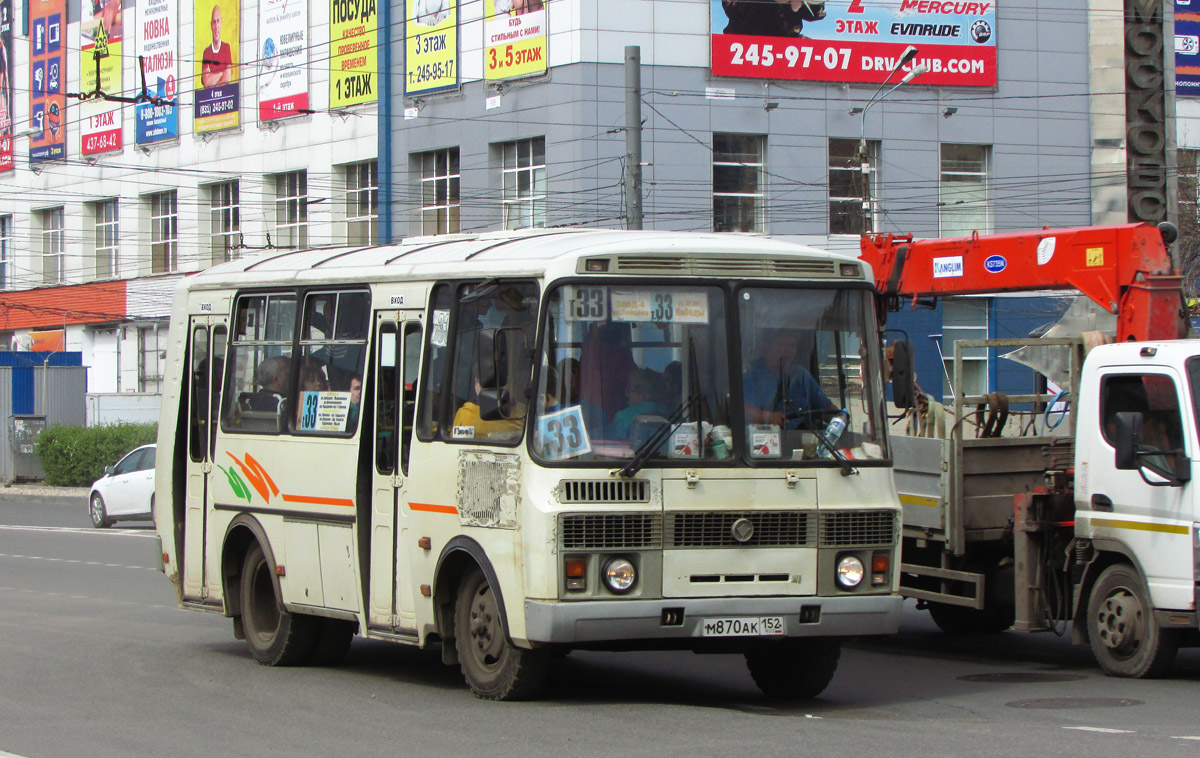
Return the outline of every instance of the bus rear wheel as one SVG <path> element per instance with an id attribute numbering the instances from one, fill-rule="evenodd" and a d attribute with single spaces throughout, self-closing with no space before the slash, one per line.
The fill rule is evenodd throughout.
<path id="1" fill-rule="evenodd" d="M 812 698 L 821 694 L 831 681 L 837 669 L 840 656 L 840 643 L 834 639 L 812 638 L 763 643 L 745 651 L 745 657 L 748 669 L 755 683 L 768 698 L 780 700 L 795 700 Z"/>
<path id="2" fill-rule="evenodd" d="M 276 594 L 272 568 L 266 559 L 262 547 L 256 543 L 247 551 L 240 580 L 242 622 L 247 643 L 252 655 L 260 664 L 272 666 L 290 666 L 306 662 L 312 654 L 316 629 L 314 618 L 289 613 L 281 609 L 281 603 Z"/>
<path id="3" fill-rule="evenodd" d="M 536 695 L 544 682 L 548 667 L 548 657 L 544 651 L 516 648 L 510 640 L 500 610 L 498 598 L 482 571 L 474 568 L 460 583 L 456 600 L 454 623 L 456 648 L 464 678 L 477 697 L 490 700 L 524 700 Z"/>
<path id="4" fill-rule="evenodd" d="M 1110 676 L 1136 678 L 1155 677 L 1164 673 L 1175 657 L 1179 644 L 1178 630 L 1164 629 L 1156 624 L 1149 595 L 1136 571 L 1126 564 L 1109 566 L 1099 577 L 1090 594 L 1087 613 L 1087 629 L 1093 653 L 1104 672 Z"/>

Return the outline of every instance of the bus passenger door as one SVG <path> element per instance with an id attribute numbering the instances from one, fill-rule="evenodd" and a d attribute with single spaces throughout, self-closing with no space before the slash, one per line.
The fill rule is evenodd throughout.
<path id="1" fill-rule="evenodd" d="M 371 513 L 369 627 L 387 632 L 416 633 L 415 605 L 410 563 L 415 538 L 409 534 L 405 493 L 413 425 L 422 330 L 420 311 L 393 311 L 376 314 L 375 395 L 372 506 Z M 371 438 L 364 434 L 364 442 Z"/>
<path id="2" fill-rule="evenodd" d="M 205 564 L 205 538 L 209 493 L 215 469 L 213 464 L 227 334 L 227 318 L 206 316 L 191 318 L 189 332 L 190 347 L 189 354 L 190 365 L 187 372 L 188 440 L 186 460 L 185 511 L 183 519 L 176 519 L 176 524 L 183 523 L 183 595 L 186 600 L 204 602 L 208 600 L 207 583 L 208 568 Z"/>

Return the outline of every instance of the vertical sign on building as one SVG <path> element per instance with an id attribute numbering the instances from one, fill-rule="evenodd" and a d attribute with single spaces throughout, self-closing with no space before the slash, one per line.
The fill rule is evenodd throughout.
<path id="1" fill-rule="evenodd" d="M 94 3 L 85 3 L 85 8 L 92 7 L 93 12 L 82 19 L 80 26 L 80 62 L 81 92 L 86 93 L 100 92 L 119 95 L 123 88 L 123 15 L 122 0 L 100 0 Z M 122 115 L 121 104 L 97 96 L 81 101 L 79 110 L 81 141 L 81 154 L 86 155 L 122 150 Z M 129 7 L 131 19 L 133 8 Z"/>
<path id="2" fill-rule="evenodd" d="M 491 81 L 540 74 L 547 70 L 546 33 L 547 12 L 543 0 L 484 0 L 485 66 L 485 79 Z"/>
<path id="3" fill-rule="evenodd" d="M 66 9 L 65 0 L 30 0 L 30 127 L 40 132 L 30 138 L 30 163 L 36 163 L 66 159 L 66 115 L 65 111 L 66 61 L 65 53 Z"/>
<path id="4" fill-rule="evenodd" d="M 308 76 L 308 0 L 263 0 L 259 7 L 258 97 L 260 122 L 303 114 L 309 109 Z"/>
<path id="5" fill-rule="evenodd" d="M 12 55 L 13 29 L 13 0 L 0 0 L 0 172 L 14 170 L 13 147 L 13 127 L 12 116 L 13 88 L 11 78 L 14 63 Z"/>
<path id="6" fill-rule="evenodd" d="M 370 103 L 377 100 L 377 31 L 378 20 L 376 0 L 331 0 L 330 13 L 330 108 L 334 109 Z"/>
<path id="7" fill-rule="evenodd" d="M 409 96 L 458 86 L 457 5 L 457 0 L 405 0 L 406 15 L 405 36 L 405 94 Z"/>
<path id="8" fill-rule="evenodd" d="M 1174 11 L 1174 25 L 1175 33 L 1174 42 L 1177 97 L 1184 96 L 1200 96 L 1200 0 L 1175 0 Z"/>
<path id="9" fill-rule="evenodd" d="M 1168 213 L 1166 107 L 1164 45 L 1167 36 L 1164 27 L 1163 0 L 1125 0 L 1126 137 L 1127 145 L 1128 218 L 1130 222 L 1158 223 L 1167 219 Z"/>
<path id="10" fill-rule="evenodd" d="M 194 74 L 196 83 L 194 120 L 196 132 L 206 132 L 239 127 L 240 87 L 239 77 L 240 27 L 240 0 L 197 0 L 194 5 L 195 21 L 195 59 Z"/>
<path id="11" fill-rule="evenodd" d="M 178 78 L 177 52 L 178 48 L 177 26 L 179 17 L 177 0 L 138 0 L 138 22 L 135 36 L 138 56 L 142 58 L 144 69 L 135 74 L 135 83 L 140 87 L 143 71 L 147 88 L 152 96 L 172 103 L 144 103 L 136 105 L 136 143 L 142 145 L 177 139 L 179 135 L 177 102 Z"/>

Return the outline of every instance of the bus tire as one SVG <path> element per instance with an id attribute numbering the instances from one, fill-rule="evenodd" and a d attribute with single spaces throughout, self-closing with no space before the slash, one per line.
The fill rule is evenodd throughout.
<path id="1" fill-rule="evenodd" d="M 779 700 L 794 700 L 814 698 L 822 693 L 831 681 L 837 669 L 840 656 L 840 644 L 837 640 L 825 638 L 808 638 L 766 643 L 755 646 L 745 652 L 746 664 L 753 680 L 767 698 Z"/>
<path id="2" fill-rule="evenodd" d="M 1156 624 L 1149 594 L 1137 572 L 1127 564 L 1115 564 L 1102 571 L 1091 591 L 1087 609 L 1087 629 L 1093 654 L 1106 674 L 1113 677 L 1142 678 L 1161 676 L 1172 663 L 1179 647 L 1178 630 L 1164 629 Z"/>
<path id="3" fill-rule="evenodd" d="M 536 694 L 544 683 L 548 667 L 548 657 L 544 651 L 518 648 L 511 643 L 500 610 L 498 598 L 481 570 L 474 568 L 464 576 L 459 585 L 454 617 L 455 643 L 463 676 L 475 695 L 482 699 L 507 701 L 528 699 Z"/>
<path id="4" fill-rule="evenodd" d="M 315 639 L 316 624 L 313 618 L 284 611 L 276 594 L 272 568 L 267 561 L 262 547 L 256 541 L 247 551 L 240 580 L 242 622 L 247 643 L 253 658 L 261 664 L 271 666 L 288 666 L 302 664 L 310 659 Z"/>
<path id="5" fill-rule="evenodd" d="M 315 619 L 317 627 L 311 662 L 318 666 L 337 666 L 343 662 L 349 650 L 356 628 L 354 622 L 329 618 Z"/>

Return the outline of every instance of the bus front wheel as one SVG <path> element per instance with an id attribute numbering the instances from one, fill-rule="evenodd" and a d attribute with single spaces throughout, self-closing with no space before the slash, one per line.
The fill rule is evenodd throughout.
<path id="1" fill-rule="evenodd" d="M 517 648 L 510 642 L 500 610 L 498 597 L 482 571 L 474 569 L 464 577 L 459 586 L 454 617 L 455 644 L 464 678 L 477 697 L 492 700 L 523 700 L 535 695 L 544 682 L 548 666 L 546 651 Z"/>
<path id="2" fill-rule="evenodd" d="M 240 591 L 243 629 L 251 654 L 260 664 L 272 666 L 289 666 L 306 662 L 312 653 L 315 640 L 315 619 L 281 610 L 281 604 L 276 594 L 272 568 L 267 561 L 262 547 L 256 543 L 247 552 L 243 566 Z"/>
<path id="3" fill-rule="evenodd" d="M 755 683 L 767 698 L 779 700 L 796 700 L 816 697 L 823 692 L 831 681 L 837 669 L 840 656 L 840 643 L 834 639 L 809 638 L 764 643 L 747 650 L 745 656 L 748 669 Z"/>

